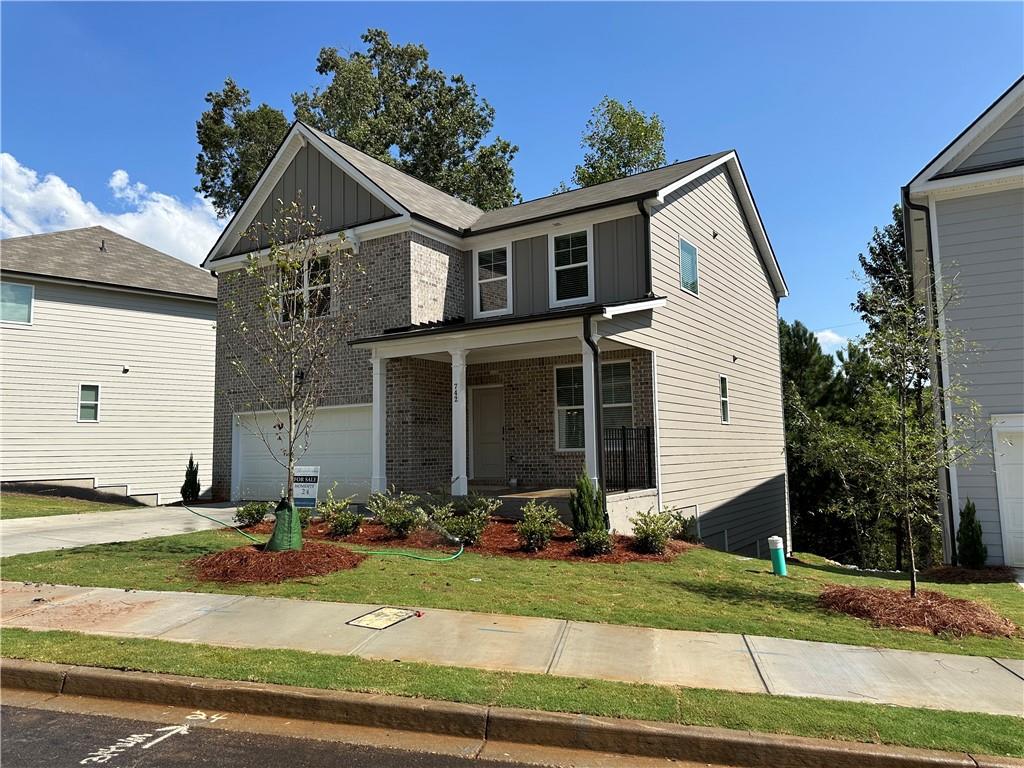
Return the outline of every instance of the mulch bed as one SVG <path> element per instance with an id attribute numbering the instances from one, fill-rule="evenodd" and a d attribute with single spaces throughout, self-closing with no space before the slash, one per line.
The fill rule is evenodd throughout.
<path id="1" fill-rule="evenodd" d="M 882 587 L 875 588 L 835 585 L 824 588 L 819 598 L 820 604 L 826 609 L 869 620 L 876 626 L 942 634 L 947 633 L 959 637 L 974 635 L 1014 638 L 1021 633 L 1015 625 L 986 606 L 970 600 L 954 598 L 940 592 L 919 589 L 916 597 L 911 597 L 908 589 L 898 591 Z"/>
<path id="2" fill-rule="evenodd" d="M 272 583 L 294 578 L 323 575 L 356 567 L 366 556 L 341 547 L 315 541 L 304 541 L 302 549 L 278 552 L 264 551 L 260 545 L 245 546 L 206 555 L 188 562 L 196 577 L 204 581 L 213 581 L 231 583 Z"/>
<path id="3" fill-rule="evenodd" d="M 1007 566 L 993 566 L 980 569 L 971 569 L 953 566 L 940 566 L 927 569 L 919 574 L 920 580 L 938 583 L 964 584 L 1013 582 L 1017 579 L 1015 569 Z"/>

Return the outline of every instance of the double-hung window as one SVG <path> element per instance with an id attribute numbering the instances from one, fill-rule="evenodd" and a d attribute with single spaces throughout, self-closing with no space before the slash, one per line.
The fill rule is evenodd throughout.
<path id="1" fill-rule="evenodd" d="M 679 238 L 679 268 L 680 288 L 692 294 L 698 294 L 698 248 L 684 239 Z"/>
<path id="2" fill-rule="evenodd" d="M 98 422 L 99 418 L 100 394 L 100 389 L 99 385 L 93 384 L 81 384 L 79 390 L 78 413 L 78 422 Z"/>
<path id="3" fill-rule="evenodd" d="M 551 265 L 549 284 L 551 300 L 551 307 L 593 301 L 593 267 L 591 255 L 591 233 L 589 228 L 576 232 L 552 235 L 550 258 Z"/>
<path id="4" fill-rule="evenodd" d="M 300 280 L 296 280 L 296 285 L 289 290 L 285 291 L 282 297 L 282 318 L 285 323 L 293 319 L 324 316 L 330 314 L 331 296 L 331 276 L 330 261 L 327 256 L 308 259 L 303 265 Z"/>
<path id="5" fill-rule="evenodd" d="M 564 366 L 555 368 L 556 412 L 556 445 L 559 450 L 582 450 L 585 445 L 584 420 L 584 387 L 582 366 Z M 604 429 L 611 429 L 633 425 L 633 415 L 630 363 L 626 361 L 602 364 L 602 418 Z"/>
<path id="6" fill-rule="evenodd" d="M 28 325 L 32 324 L 32 312 L 34 293 L 34 286 L 4 281 L 0 285 L 0 321 L 7 323 L 12 323 Z"/>
<path id="7" fill-rule="evenodd" d="M 721 415 L 721 423 L 728 424 L 730 420 L 729 407 L 729 397 L 728 378 L 724 375 L 719 377 L 719 392 Z"/>
<path id="8" fill-rule="evenodd" d="M 474 286 L 474 313 L 476 317 L 483 317 L 506 314 L 512 311 L 511 280 L 511 246 L 502 246 L 476 252 L 474 262 L 475 281 Z"/>

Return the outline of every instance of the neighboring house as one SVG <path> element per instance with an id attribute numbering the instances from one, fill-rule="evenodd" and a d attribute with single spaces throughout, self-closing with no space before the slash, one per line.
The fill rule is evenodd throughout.
<path id="1" fill-rule="evenodd" d="M 299 122 L 294 125 L 250 195 L 203 263 L 218 273 L 240 268 L 255 245 L 243 235 L 254 221 L 269 222 L 278 203 L 300 199 L 320 215 L 326 234 L 356 252 L 366 274 L 348 290 L 371 301 L 356 317 L 350 345 L 337 351 L 335 383 L 320 412 L 309 452 L 300 464 L 321 466 L 321 492 L 337 481 L 344 492 L 364 493 L 393 485 L 406 490 L 450 489 L 457 496 L 477 487 L 518 500 L 539 494 L 559 497 L 582 470 L 606 486 L 612 528 L 629 530 L 629 514 L 665 505 L 699 512 L 700 533 L 713 547 L 766 554 L 769 535 L 789 536 L 777 308 L 787 290 L 735 152 L 721 152 L 618 180 L 485 213 Z M 275 498 L 282 489 L 281 471 L 252 431 L 261 414 L 232 414 L 228 398 L 217 398 L 213 493 L 222 498 Z M 222 321 L 218 345 L 218 391 L 234 389 L 246 400 L 227 358 L 229 341 Z M 252 301 L 245 281 L 220 281 L 221 318 L 228 300 Z M 331 296 L 330 312 L 353 303 L 352 296 Z"/>
<path id="2" fill-rule="evenodd" d="M 216 303 L 216 279 L 205 271 L 99 226 L 9 239 L 0 242 L 0 287 L 2 291 L 0 401 L 0 476 L 3 480 L 71 483 L 135 498 L 150 505 L 178 501 L 189 454 L 199 463 L 201 488 L 208 494 L 211 482 Z"/>
<path id="3" fill-rule="evenodd" d="M 980 405 L 984 452 L 966 466 L 951 465 L 941 478 L 941 509 L 947 560 L 951 557 L 961 509 L 969 497 L 976 504 L 990 563 L 1024 567 L 1024 80 L 1023 76 L 923 169 L 903 190 L 907 244 L 917 287 L 942 335 L 959 335 L 965 343 L 963 350 L 943 343 L 936 356 L 933 375 L 942 385 L 957 377 L 966 388 L 965 398 Z M 947 398 L 937 410 L 937 418 L 949 423 L 967 406 Z"/>

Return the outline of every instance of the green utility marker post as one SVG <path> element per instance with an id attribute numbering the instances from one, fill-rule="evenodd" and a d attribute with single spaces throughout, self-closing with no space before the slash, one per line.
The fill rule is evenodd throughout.
<path id="1" fill-rule="evenodd" d="M 778 536 L 773 536 L 768 539 L 771 560 L 774 575 L 783 577 L 787 577 L 787 570 L 782 538 Z"/>

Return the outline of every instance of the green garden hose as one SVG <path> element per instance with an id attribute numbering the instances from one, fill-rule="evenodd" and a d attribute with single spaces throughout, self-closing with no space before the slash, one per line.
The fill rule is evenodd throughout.
<path id="1" fill-rule="evenodd" d="M 262 543 L 259 539 L 248 534 L 241 530 L 236 526 L 230 524 L 196 511 L 185 505 L 182 505 L 185 509 L 194 514 L 221 525 L 234 530 L 241 535 L 258 544 Z"/>

